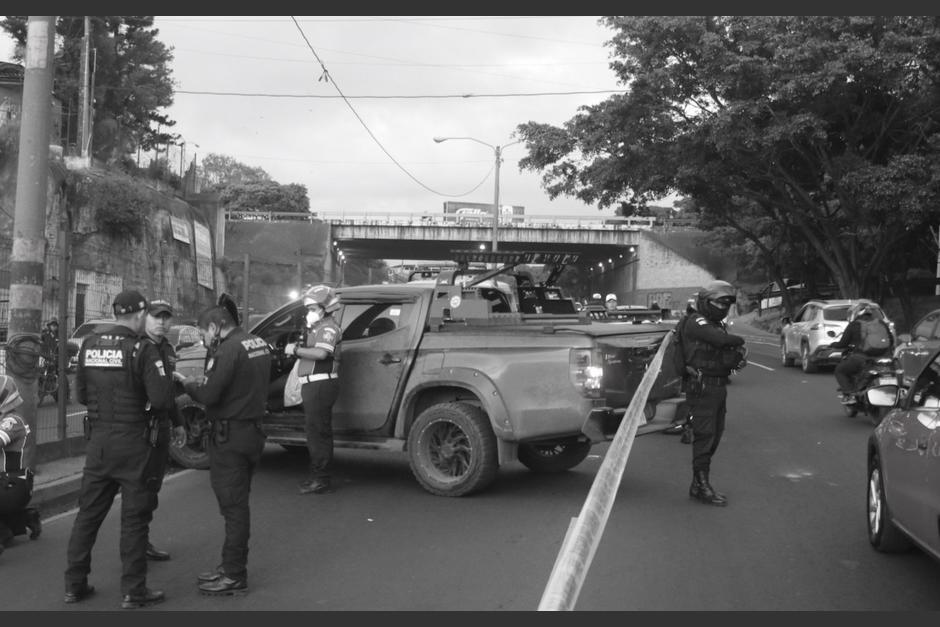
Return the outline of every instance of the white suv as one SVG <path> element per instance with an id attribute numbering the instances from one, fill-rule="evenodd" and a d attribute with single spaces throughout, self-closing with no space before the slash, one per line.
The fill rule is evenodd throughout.
<path id="1" fill-rule="evenodd" d="M 867 304 L 873 311 L 875 316 L 887 322 L 893 337 L 896 337 L 894 323 L 889 320 L 879 305 L 868 299 L 853 299 L 819 300 L 807 301 L 792 320 L 784 316 L 780 336 L 781 361 L 784 366 L 793 366 L 798 359 L 803 371 L 807 373 L 817 372 L 822 366 L 835 366 L 841 359 L 843 351 L 830 349 L 830 344 L 840 338 L 844 330 L 855 316 L 860 305 Z"/>

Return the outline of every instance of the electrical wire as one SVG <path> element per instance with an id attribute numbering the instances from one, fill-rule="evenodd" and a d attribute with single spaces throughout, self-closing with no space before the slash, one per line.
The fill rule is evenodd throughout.
<path id="1" fill-rule="evenodd" d="M 175 94 L 254 97 L 289 98 L 332 99 L 340 98 L 344 100 L 363 99 L 460 99 L 485 98 L 536 97 L 582 95 L 624 93 L 624 90 L 613 90 L 572 91 L 562 92 L 532 92 L 528 93 L 456 94 L 432 95 L 362 95 L 358 96 L 303 94 L 283 94 L 252 92 L 226 92 L 191 90 L 174 90 Z M 129 88 L 113 88 L 116 89 L 129 90 Z"/>
<path id="2" fill-rule="evenodd" d="M 470 194 L 483 185 L 495 168 L 495 164 L 479 183 L 468 191 L 460 194 L 447 194 L 433 189 L 418 179 L 400 163 L 396 159 L 384 146 L 374 134 L 343 93 L 318 55 L 294 16 L 291 16 L 300 34 L 322 69 L 322 73 L 318 80 L 333 84 L 333 86 L 343 99 L 347 106 L 368 134 L 376 144 L 396 166 L 412 180 L 424 189 L 432 193 L 447 197 L 462 197 Z"/>

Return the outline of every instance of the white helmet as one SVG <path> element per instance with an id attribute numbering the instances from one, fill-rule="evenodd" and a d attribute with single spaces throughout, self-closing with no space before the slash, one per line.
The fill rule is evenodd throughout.
<path id="1" fill-rule="evenodd" d="M 608 293 L 605 298 L 605 302 L 608 301 L 612 300 L 616 301 L 618 299 L 617 298 L 616 294 L 612 293 Z"/>
<path id="2" fill-rule="evenodd" d="M 338 296 L 332 288 L 326 285 L 318 285 L 312 287 L 305 292 L 303 296 L 303 301 L 305 308 L 314 305 L 322 306 L 327 313 L 332 313 L 338 310 L 340 305 L 340 301 Z"/>

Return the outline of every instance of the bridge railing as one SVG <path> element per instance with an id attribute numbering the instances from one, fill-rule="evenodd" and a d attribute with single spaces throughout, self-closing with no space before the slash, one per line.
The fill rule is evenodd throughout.
<path id="1" fill-rule="evenodd" d="M 461 224 L 454 214 L 400 213 L 357 211 L 336 211 L 301 213 L 258 211 L 227 211 L 226 219 L 232 221 L 306 222 L 323 221 L 338 225 L 460 226 L 488 228 L 492 225 L 492 216 L 480 216 L 481 224 Z M 529 214 L 500 218 L 500 228 L 540 228 L 622 230 L 650 229 L 665 226 L 687 226 L 684 221 L 671 220 L 663 221 L 651 216 L 643 217 L 625 217 L 570 215 L 549 215 Z"/>

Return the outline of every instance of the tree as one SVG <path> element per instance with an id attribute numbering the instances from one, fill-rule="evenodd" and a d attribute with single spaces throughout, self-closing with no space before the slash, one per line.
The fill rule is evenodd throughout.
<path id="1" fill-rule="evenodd" d="M 145 150 L 174 141 L 179 137 L 164 130 L 176 125 L 162 110 L 173 104 L 173 85 L 169 65 L 173 58 L 172 50 L 156 39 L 160 31 L 153 28 L 153 16 L 92 16 L 92 48 L 94 52 L 93 130 L 92 155 L 105 162 L 114 162 L 140 148 Z M 57 19 L 56 32 L 62 41 L 56 53 L 55 95 L 66 105 L 66 114 L 74 118 L 63 127 L 71 129 L 68 143 L 74 143 L 82 72 L 82 40 L 84 36 L 84 16 L 62 16 Z M 7 16 L 0 24 L 18 43 L 15 57 L 22 62 L 28 16 Z"/>
<path id="2" fill-rule="evenodd" d="M 768 16 L 638 17 L 623 16 L 601 18 L 613 30 L 611 67 L 628 90 L 594 106 L 584 107 L 561 128 L 530 122 L 517 127 L 529 150 L 519 167 L 542 172 L 543 185 L 552 197 L 563 193 L 604 207 L 619 203 L 637 207 L 673 191 L 693 199 L 704 224 L 731 228 L 752 245 L 768 268 L 780 268 L 783 257 L 805 245 L 819 260 L 846 298 L 873 292 L 899 258 L 931 224 L 940 223 L 940 91 L 935 80 L 940 63 L 940 18 L 933 16 Z"/>
<path id="3" fill-rule="evenodd" d="M 237 184 L 224 185 L 220 189 L 220 202 L 226 211 L 251 212 L 270 212 L 295 213 L 309 215 L 309 201 L 306 186 L 298 184 L 290 184 L 284 185 L 271 181 L 262 181 Z"/>
<path id="4" fill-rule="evenodd" d="M 267 182 L 272 180 L 269 174 L 260 167 L 251 167 L 238 161 L 231 157 L 210 152 L 203 160 L 200 166 L 203 178 L 207 186 L 219 188 L 224 185 L 248 183 Z"/>

